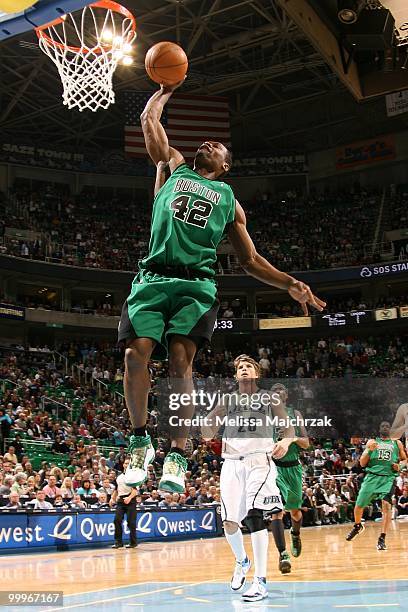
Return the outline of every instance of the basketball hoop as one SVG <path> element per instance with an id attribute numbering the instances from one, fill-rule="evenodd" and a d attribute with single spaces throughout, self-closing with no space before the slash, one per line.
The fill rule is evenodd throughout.
<path id="1" fill-rule="evenodd" d="M 80 111 L 87 109 L 94 111 L 104 108 L 115 102 L 112 80 L 113 74 L 120 60 L 126 65 L 132 64 L 131 45 L 136 37 L 136 21 L 130 10 L 111 0 L 101 0 L 86 7 L 79 13 L 65 15 L 36 29 L 40 47 L 56 65 L 63 85 L 63 102 L 69 109 L 76 108 Z"/>

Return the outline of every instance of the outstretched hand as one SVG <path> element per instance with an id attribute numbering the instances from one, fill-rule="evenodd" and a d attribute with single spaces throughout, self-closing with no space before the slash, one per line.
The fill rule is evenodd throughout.
<path id="1" fill-rule="evenodd" d="M 323 310 L 326 305 L 326 303 L 313 294 L 309 286 L 304 283 L 300 281 L 296 281 L 289 287 L 288 292 L 292 298 L 300 303 L 304 314 L 306 317 L 308 314 L 308 304 L 320 312 Z"/>

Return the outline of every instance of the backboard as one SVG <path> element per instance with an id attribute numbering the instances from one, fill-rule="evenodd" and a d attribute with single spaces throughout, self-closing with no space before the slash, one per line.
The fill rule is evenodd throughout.
<path id="1" fill-rule="evenodd" d="M 32 7 L 24 11 L 17 13 L 5 13 L 0 11 L 0 41 L 17 35 L 54 20 L 65 14 L 78 10 L 90 4 L 93 0 L 38 0 Z"/>

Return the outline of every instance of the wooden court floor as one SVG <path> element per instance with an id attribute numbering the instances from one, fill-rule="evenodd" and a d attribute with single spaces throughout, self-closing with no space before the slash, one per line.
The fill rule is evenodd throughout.
<path id="1" fill-rule="evenodd" d="M 216 583 L 221 590 L 227 592 L 233 565 L 232 555 L 224 538 L 186 541 L 143 543 L 133 550 L 102 548 L 53 553 L 7 554 L 0 557 L 0 582 L 2 590 L 18 586 L 22 589 L 63 590 L 65 595 L 109 592 L 115 594 L 123 588 L 149 584 L 149 589 L 165 585 L 157 591 L 168 591 L 183 587 L 183 583 L 195 584 Z M 303 549 L 301 557 L 292 561 L 292 574 L 282 576 L 277 569 L 278 555 L 270 535 L 268 581 L 284 589 L 284 584 L 313 582 L 332 583 L 336 582 L 369 581 L 406 581 L 406 610 L 408 610 L 408 523 L 393 522 L 391 532 L 387 537 L 388 551 L 380 552 L 376 550 L 376 543 L 380 529 L 379 523 L 368 523 L 365 532 L 350 543 L 344 540 L 351 525 L 305 528 L 302 533 Z M 250 536 L 245 536 L 247 552 L 251 558 Z M 157 601 L 157 605 L 146 609 L 171 609 Z M 202 604 L 208 600 L 198 598 L 196 604 L 201 609 L 205 609 Z M 68 606 L 86 608 L 84 603 Z M 125 609 L 112 604 L 109 609 Z M 285 531 L 286 537 L 289 545 L 289 532 Z M 112 602 L 121 598 L 111 597 Z M 280 606 L 268 604 L 268 608 Z M 131 598 L 132 591 L 125 597 Z M 141 602 L 133 606 L 143 606 Z"/>

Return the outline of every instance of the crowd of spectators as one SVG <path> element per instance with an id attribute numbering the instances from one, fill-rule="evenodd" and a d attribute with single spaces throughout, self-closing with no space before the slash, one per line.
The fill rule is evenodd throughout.
<path id="1" fill-rule="evenodd" d="M 8 303 L 32 309 L 60 311 L 68 311 L 75 314 L 89 314 L 101 316 L 120 316 L 121 310 L 120 306 L 112 304 L 111 300 L 107 299 L 82 298 L 78 299 L 74 298 L 72 301 L 72 306 L 68 309 L 63 309 L 61 297 L 57 295 L 55 291 L 51 291 L 51 297 L 45 292 L 34 295 L 18 295 L 16 300 L 10 300 L 3 295 L 0 290 L 0 303 Z"/>
<path id="2" fill-rule="evenodd" d="M 87 190 L 77 196 L 70 195 L 67 186 L 58 188 L 50 185 L 34 191 L 20 187 L 4 204 L 4 222 L 7 227 L 31 230 L 31 238 L 8 238 L 1 247 L 3 252 L 31 259 L 38 259 L 71 265 L 131 271 L 137 270 L 138 262 L 146 253 L 148 248 L 151 206 L 147 192 L 142 192 L 135 196 L 130 193 L 114 196 Z M 303 196 L 289 190 L 284 199 L 265 193 L 257 192 L 252 200 L 244 203 L 250 232 L 259 251 L 283 271 L 295 271 L 349 266 L 366 263 L 371 260 L 366 247 L 373 242 L 380 207 L 381 193 L 374 190 L 366 191 L 356 186 L 353 190 Z M 395 225 L 399 212 L 403 220 L 406 198 L 403 194 L 389 201 L 395 205 L 395 214 L 391 211 L 387 224 Z M 235 269 L 234 258 L 220 256 L 218 272 L 228 272 L 226 265 Z"/>
<path id="3" fill-rule="evenodd" d="M 113 506 L 112 496 L 118 474 L 122 471 L 130 428 L 127 413 L 117 392 L 123 380 L 122 355 L 118 347 L 90 342 L 71 342 L 59 346 L 59 355 L 65 357 L 69 373 L 73 364 L 82 370 L 78 378 L 67 373 L 63 359 L 59 364 L 49 347 L 3 349 L 0 371 L 0 428 L 2 446 L 0 450 L 0 504 L 9 509 L 24 507 L 42 509 L 50 507 L 107 509 Z M 352 374 L 368 373 L 372 376 L 408 376 L 408 344 L 403 337 L 361 339 L 340 337 L 299 342 L 274 342 L 267 346 L 243 347 L 259 361 L 265 377 L 344 377 L 349 369 Z M 306 525 L 323 524 L 351 520 L 354 501 L 361 481 L 362 473 L 358 463 L 363 441 L 359 440 L 347 445 L 342 440 L 322 445 L 315 439 L 310 450 L 302 452 L 301 459 L 305 476 L 304 496 L 302 508 Z M 221 463 L 219 438 L 206 442 L 196 436 L 188 458 L 189 462 L 185 494 L 160 495 L 157 486 L 168 445 L 160 433 L 154 387 L 150 401 L 148 430 L 158 442 L 155 460 L 149 468 L 149 476 L 145 484 L 140 487 L 136 501 L 140 506 L 163 508 L 220 503 L 219 482 Z M 196 363 L 196 378 L 232 376 L 234 354 L 227 351 L 215 353 L 208 348 L 201 352 Z M 398 478 L 393 516 L 408 514 L 408 474 L 405 469 Z M 156 381 L 167 374 L 164 363 L 151 362 L 152 381 Z M 29 442 L 40 443 L 47 448 L 47 459 L 39 461 Z M 375 518 L 380 509 L 374 504 L 367 509 L 367 518 Z M 95 370 L 105 383 L 99 390 L 95 384 Z M 79 402 L 77 417 L 72 418 L 74 407 Z"/>
<path id="4" fill-rule="evenodd" d="M 374 226 L 377 219 L 379 207 L 379 195 L 374 192 L 368 192 L 361 190 L 354 193 L 346 192 L 339 192 L 335 194 L 317 195 L 306 198 L 290 198 L 272 203 L 267 194 L 259 195 L 246 209 L 249 230 L 259 251 L 280 269 L 293 271 L 329 268 L 355 265 L 368 262 L 363 248 L 374 240 Z"/>
<path id="5" fill-rule="evenodd" d="M 78 444 L 71 445 L 68 453 L 66 448 L 61 448 L 63 438 L 59 435 L 55 445 L 56 458 L 65 450 L 65 467 L 59 467 L 52 461 L 43 461 L 38 470 L 34 469 L 20 439 L 16 438 L 0 458 L 0 510 L 21 509 L 84 509 L 107 510 L 115 506 L 116 477 L 123 472 L 123 464 L 127 457 L 125 448 L 121 447 L 118 451 L 110 451 L 104 456 L 96 443 L 85 446 Z M 362 450 L 362 444 L 348 448 L 343 442 L 335 442 L 332 449 L 325 449 L 316 441 L 312 441 L 311 449 L 302 452 L 301 460 L 304 472 L 304 480 L 302 509 L 305 526 L 341 523 L 353 520 L 353 509 L 363 475 L 358 463 Z M 136 503 L 141 508 L 171 509 L 220 503 L 220 471 L 222 463 L 219 440 L 214 439 L 209 442 L 196 441 L 195 448 L 189 457 L 189 469 L 186 474 L 186 487 L 184 493 L 160 493 L 157 488 L 163 465 L 166 446 L 159 443 L 154 462 L 148 467 L 148 479 L 137 490 Z M 397 478 L 395 496 L 393 502 L 393 518 L 408 516 L 408 469 L 403 469 Z M 366 509 L 365 516 L 373 519 L 380 515 L 380 506 L 374 502 Z"/>
<path id="6" fill-rule="evenodd" d="M 385 221 L 385 229 L 390 231 L 393 230 L 404 229 L 408 227 L 408 185 L 401 186 L 401 187 L 397 192 L 395 189 L 391 195 L 391 200 L 384 213 Z"/>
<path id="7" fill-rule="evenodd" d="M 79 342 L 65 342 L 57 346 L 56 354 L 48 347 L 25 347 L 21 345 L 2 349 L 0 365 L 0 379 L 4 380 L 0 406 L 14 421 L 14 426 L 38 439 L 52 439 L 49 416 L 49 410 L 59 419 L 67 423 L 75 412 L 81 423 L 71 422 L 72 437 L 83 435 L 84 428 L 93 437 L 110 441 L 117 446 L 125 439 L 128 432 L 127 412 L 122 405 L 123 383 L 123 349 L 115 344 L 84 339 Z M 360 338 L 349 335 L 316 339 L 290 340 L 276 340 L 267 344 L 242 344 L 239 350 L 251 355 L 259 361 L 264 378 L 320 379 L 369 376 L 379 378 L 408 378 L 408 344 L 406 336 L 380 336 Z M 228 350 L 216 351 L 207 346 L 198 353 L 194 366 L 195 378 L 215 380 L 220 377 L 233 377 L 235 352 Z M 153 384 L 150 409 L 155 408 L 155 384 L 167 375 L 167 362 L 152 361 L 150 367 Z"/>
<path id="8" fill-rule="evenodd" d="M 35 509 L 65 508 L 86 509 L 107 509 L 113 506 L 112 494 L 115 490 L 117 476 L 122 472 L 126 454 L 124 446 L 116 451 L 110 450 L 103 455 L 96 444 L 87 445 L 67 443 L 66 448 L 62 448 L 65 433 L 64 428 L 53 446 L 56 459 L 65 456 L 65 467 L 58 467 L 53 460 L 43 461 L 38 469 L 34 470 L 29 457 L 25 452 L 21 440 L 17 437 L 0 458 L 0 509 L 20 508 Z M 190 469 L 186 475 L 186 490 L 184 494 L 168 494 L 160 495 L 157 490 L 158 481 L 161 476 L 165 452 L 159 444 L 154 462 L 148 467 L 148 479 L 138 490 L 136 501 L 139 506 L 166 508 L 175 508 L 220 503 L 219 488 L 220 458 L 209 445 L 199 445 L 192 453 L 190 459 Z"/>
<path id="9" fill-rule="evenodd" d="M 117 151 L 107 152 L 102 156 L 96 151 L 87 151 L 86 156 L 74 152 L 58 151 L 48 147 L 42 148 L 32 146 L 6 145 L 0 151 L 0 161 L 5 161 L 12 164 L 27 165 L 34 167 L 57 169 L 80 172 L 103 174 L 115 174 L 135 176 L 145 176 L 154 171 L 149 165 L 147 159 L 129 158 L 123 153 Z"/>
<path id="10" fill-rule="evenodd" d="M 3 249 L 7 253 L 30 259 L 46 260 L 53 262 L 86 267 L 133 271 L 137 270 L 139 259 L 145 255 L 148 247 L 151 206 L 147 205 L 148 197 L 143 191 L 136 201 L 130 192 L 127 196 L 105 198 L 97 195 L 91 190 L 86 190 L 77 197 L 72 196 L 61 188 L 50 187 L 45 190 L 34 192 L 23 190 L 13 196 L 14 205 L 8 204 L 5 211 L 5 223 L 10 227 L 29 230 L 38 234 L 37 238 L 9 240 Z"/>

